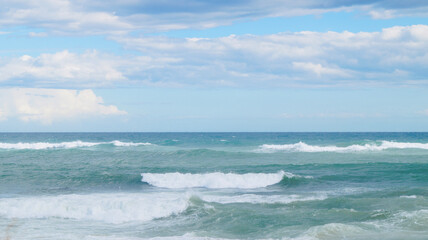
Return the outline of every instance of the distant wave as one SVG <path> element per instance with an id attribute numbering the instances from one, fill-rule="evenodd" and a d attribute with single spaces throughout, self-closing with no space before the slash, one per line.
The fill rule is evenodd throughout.
<path id="1" fill-rule="evenodd" d="M 129 142 L 123 142 L 115 140 L 111 142 L 108 142 L 116 146 L 121 147 L 138 146 L 144 146 L 153 145 L 153 144 L 146 142 L 137 143 Z"/>
<path id="2" fill-rule="evenodd" d="M 186 210 L 189 206 L 190 196 L 183 194 L 174 194 L 158 193 L 154 194 L 125 193 L 121 194 L 99 194 L 77 195 L 74 194 L 68 195 L 32 197 L 10 198 L 0 198 L 0 216 L 10 218 L 48 218 L 52 217 L 59 218 L 65 218 L 81 220 L 91 220 L 102 221 L 112 223 L 120 223 L 132 221 L 147 221 L 158 218 L 167 217 L 174 214 L 178 214 Z"/>
<path id="3" fill-rule="evenodd" d="M 31 149 L 35 150 L 50 149 L 60 148 L 67 149 L 73 148 L 90 147 L 101 145 L 111 144 L 118 147 L 143 146 L 141 145 L 153 145 L 150 143 L 139 143 L 127 142 L 123 142 L 116 140 L 109 142 L 84 142 L 79 140 L 77 141 L 65 142 L 55 143 L 43 142 L 25 143 L 21 142 L 17 143 L 0 143 L 0 149 L 15 149 L 20 150 Z"/>
<path id="4" fill-rule="evenodd" d="M 335 146 L 326 146 L 310 145 L 303 142 L 299 142 L 294 144 L 285 144 L 281 145 L 269 144 L 265 144 L 261 145 L 258 151 L 265 152 L 287 151 L 294 152 L 350 152 L 373 151 L 380 151 L 388 149 L 428 149 L 428 143 L 420 143 L 402 142 L 382 141 L 380 145 L 376 144 L 368 144 L 360 145 L 356 144 L 348 146 L 343 147 Z"/>
<path id="5" fill-rule="evenodd" d="M 178 172 L 172 173 L 141 173 L 142 181 L 147 183 L 153 186 L 165 188 L 170 188 L 174 189 L 179 188 L 210 188 L 214 189 L 231 188 L 235 188 L 246 189 L 266 187 L 267 186 L 276 184 L 282 181 L 283 178 L 302 177 L 288 172 L 281 171 L 276 173 L 248 173 L 244 174 L 224 173 L 218 172 L 201 174 L 179 173 Z"/>

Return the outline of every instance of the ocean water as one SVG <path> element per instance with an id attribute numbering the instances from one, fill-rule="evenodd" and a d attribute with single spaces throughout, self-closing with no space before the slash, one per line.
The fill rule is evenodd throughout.
<path id="1" fill-rule="evenodd" d="M 292 239 L 300 240 L 331 239 L 428 239 L 428 133 L 0 133 L 0 240 L 25 239 L 115 240 L 138 239 Z"/>

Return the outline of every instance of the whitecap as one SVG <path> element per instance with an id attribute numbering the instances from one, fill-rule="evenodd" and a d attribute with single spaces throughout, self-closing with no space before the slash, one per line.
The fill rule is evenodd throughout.
<path id="1" fill-rule="evenodd" d="M 279 183 L 284 177 L 290 178 L 297 177 L 302 177 L 285 171 L 280 171 L 276 173 L 248 173 L 244 174 L 226 173 L 217 172 L 200 174 L 182 173 L 177 172 L 173 173 L 141 173 L 142 181 L 147 183 L 153 186 L 165 188 L 211 188 L 215 189 L 230 188 L 238 188 L 243 189 L 260 188 Z"/>
<path id="2" fill-rule="evenodd" d="M 121 223 L 133 221 L 147 221 L 159 218 L 167 217 L 185 211 L 189 205 L 190 196 L 185 194 L 176 194 L 160 193 L 152 194 L 130 193 L 122 193 L 120 194 L 98 194 L 78 195 L 76 194 L 53 196 L 7 198 L 0 198 L 0 216 L 8 218 L 59 218 L 83 220 L 90 220 L 103 221 L 111 223 Z"/>
<path id="3" fill-rule="evenodd" d="M 309 196 L 295 195 L 297 194 L 287 195 L 269 195 L 247 194 L 243 194 L 241 195 L 230 196 L 220 195 L 205 195 L 200 197 L 203 201 L 210 202 L 214 202 L 223 204 L 238 203 L 266 204 L 274 204 L 278 203 L 282 204 L 286 204 L 295 202 L 308 201 L 324 200 L 328 198 L 326 194 Z"/>
<path id="4" fill-rule="evenodd" d="M 0 143 L 0 149 L 4 149 L 27 150 L 32 150 L 55 149 L 65 149 L 78 148 L 98 146 L 99 145 L 112 144 L 115 146 L 120 147 L 143 146 L 152 145 L 151 143 L 145 142 L 139 143 L 127 142 L 123 142 L 116 140 L 109 142 L 85 142 L 78 140 L 77 141 L 63 142 L 58 143 L 42 142 L 24 143 L 26 142 L 10 143 Z"/>
<path id="5" fill-rule="evenodd" d="M 403 195 L 401 196 L 400 197 L 400 198 L 415 199 L 418 197 L 415 195 Z"/>
<path id="6" fill-rule="evenodd" d="M 284 144 L 280 145 L 276 144 L 264 144 L 259 147 L 258 152 L 275 152 L 279 151 L 300 152 L 350 152 L 373 151 L 380 151 L 388 149 L 428 149 L 428 143 L 419 143 L 403 142 L 381 141 L 380 145 L 373 143 L 369 143 L 361 145 L 357 144 L 341 147 L 333 145 L 324 146 L 312 145 L 307 144 L 303 142 L 300 142 L 292 144 Z"/>
<path id="7" fill-rule="evenodd" d="M 119 147 L 123 147 L 138 146 L 147 146 L 152 145 L 151 143 L 147 142 L 133 143 L 135 142 L 123 142 L 115 140 L 111 142 L 114 145 Z"/>

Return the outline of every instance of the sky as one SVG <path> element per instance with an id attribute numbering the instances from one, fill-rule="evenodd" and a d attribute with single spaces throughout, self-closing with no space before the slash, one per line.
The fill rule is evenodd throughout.
<path id="1" fill-rule="evenodd" d="M 229 132 L 388 131 L 428 131 L 428 1 L 420 0 L 269 0 L 123 0 L 119 1 L 103 0 L 0 0 L 0 132 Z"/>

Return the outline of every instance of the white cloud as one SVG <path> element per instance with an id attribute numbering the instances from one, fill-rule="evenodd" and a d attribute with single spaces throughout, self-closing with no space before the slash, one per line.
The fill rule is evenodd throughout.
<path id="1" fill-rule="evenodd" d="M 45 32 L 30 32 L 29 35 L 31 37 L 46 37 L 49 35 Z"/>
<path id="2" fill-rule="evenodd" d="M 0 83 L 11 80 L 21 83 L 22 86 L 26 83 L 36 81 L 34 85 L 41 86 L 47 85 L 52 86 L 62 85 L 63 86 L 74 86 L 78 85 L 79 87 L 104 86 L 112 85 L 114 82 L 126 80 L 122 73 L 118 68 L 123 64 L 120 58 L 100 54 L 96 51 L 88 51 L 82 54 L 75 54 L 66 50 L 51 54 L 41 54 L 40 56 L 34 57 L 28 55 L 24 55 L 18 58 L 9 59 L 2 64 L 0 62 Z"/>
<path id="3" fill-rule="evenodd" d="M 282 33 L 263 36 L 247 35 L 216 38 L 194 38 L 182 39 L 162 37 L 115 37 L 114 39 L 130 50 L 139 51 L 141 56 L 132 55 L 118 56 L 91 51 L 80 54 L 64 51 L 36 56 L 24 55 L 20 57 L 0 59 L 0 86 L 14 86 L 66 88 L 87 88 L 111 86 L 128 86 L 141 85 L 165 87 L 199 86 L 240 87 L 286 87 L 295 86 L 302 87 L 343 86 L 426 85 L 428 73 L 426 66 L 428 59 L 428 25 L 415 25 L 414 26 L 386 28 L 379 32 L 312 32 Z"/>
<path id="4" fill-rule="evenodd" d="M 420 114 L 428 116 L 428 109 L 426 109 L 424 110 L 419 112 Z"/>
<path id="5" fill-rule="evenodd" d="M 26 1 L 2 1 L 2 6 L 7 6 L 0 13 L 0 26 L 15 26 L 24 25 L 33 27 L 49 29 L 54 32 L 61 33 L 90 34 L 101 34 L 105 33 L 114 34 L 119 34 L 130 30 L 134 27 L 131 24 L 124 22 L 112 13 L 96 11 L 87 11 L 73 1 L 63 0 L 42 0 L 38 1 L 32 0 Z"/>
<path id="6" fill-rule="evenodd" d="M 369 12 L 369 15 L 374 19 L 390 19 L 395 17 L 395 11 L 393 10 L 373 10 Z"/>
<path id="7" fill-rule="evenodd" d="M 332 85 L 370 85 L 423 84 L 428 75 L 428 71 L 425 66 L 428 61 L 428 25 L 413 25 L 415 26 L 386 28 L 379 32 L 362 32 L 358 33 L 344 32 L 310 32 L 282 33 L 263 36 L 246 35 L 242 36 L 232 36 L 217 38 L 199 38 L 180 39 L 161 37 L 133 38 L 127 37 L 119 37 L 113 38 L 128 48 L 138 50 L 143 54 L 156 58 L 165 57 L 180 60 L 173 63 L 166 63 L 155 71 L 144 71 L 142 79 L 156 79 L 156 82 L 171 82 L 195 85 L 216 85 L 219 81 L 224 82 L 231 86 L 309 86 Z"/>
<path id="8" fill-rule="evenodd" d="M 119 110 L 116 106 L 103 104 L 103 99 L 95 94 L 92 90 L 81 90 L 81 91 L 61 89 L 18 88 L 12 88 L 10 89 L 0 89 L 0 119 L 5 120 L 11 118 L 17 118 L 23 121 L 37 121 L 45 124 L 49 124 L 55 121 L 67 119 L 82 118 L 97 116 L 120 115 L 126 114 L 126 112 Z"/>
<path id="9" fill-rule="evenodd" d="M 342 77 L 348 77 L 351 75 L 345 72 L 347 71 L 337 68 L 331 68 L 325 67 L 320 64 L 315 64 L 311 62 L 292 62 L 293 68 L 298 69 L 296 70 L 301 70 L 314 73 L 317 75 L 315 76 L 321 77 L 326 75 Z"/>
<path id="10" fill-rule="evenodd" d="M 0 26 L 26 26 L 38 28 L 43 28 L 52 33 L 85 35 L 102 34 L 123 34 L 135 30 L 141 30 L 147 32 L 156 32 L 177 29 L 193 28 L 197 29 L 210 28 L 222 25 L 227 25 L 240 20 L 251 20 L 269 17 L 287 17 L 307 15 L 318 15 L 328 12 L 349 11 L 356 10 L 365 12 L 374 18 L 389 18 L 407 16 L 427 16 L 428 3 L 424 1 L 411 1 L 404 4 L 400 1 L 384 0 L 359 1 L 355 0 L 325 0 L 321 1 L 307 0 L 273 0 L 267 1 L 263 0 L 211 1 L 189 0 L 164 0 L 160 1 L 146 0 L 113 1 L 97 0 L 17 0 L 2 0 L 0 12 Z"/>

